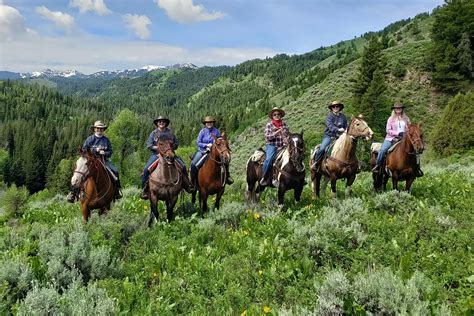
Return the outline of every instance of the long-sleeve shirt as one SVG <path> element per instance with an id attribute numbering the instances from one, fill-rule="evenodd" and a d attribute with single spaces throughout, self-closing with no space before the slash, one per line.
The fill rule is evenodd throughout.
<path id="1" fill-rule="evenodd" d="M 347 120 L 344 114 L 340 113 L 337 115 L 332 112 L 327 116 L 325 123 L 326 127 L 324 134 L 327 136 L 332 137 L 337 137 L 339 133 L 340 135 L 339 128 L 343 128 L 346 129 L 348 125 Z"/>
<path id="2" fill-rule="evenodd" d="M 97 152 L 97 148 L 104 151 L 105 152 L 104 157 L 108 159 L 109 158 L 111 157 L 112 153 L 112 146 L 110 141 L 106 136 L 98 137 L 94 134 L 93 134 L 86 139 L 82 147 L 83 150 L 92 150 L 92 151 L 96 156 L 100 154 Z"/>
<path id="3" fill-rule="evenodd" d="M 400 132 L 406 132 L 407 125 L 410 123 L 410 119 L 406 116 L 404 116 L 404 117 L 400 119 L 397 117 L 391 117 L 387 120 L 386 129 L 387 134 L 385 138 L 385 140 L 391 141 L 396 137 L 398 136 Z"/>
<path id="4" fill-rule="evenodd" d="M 216 137 L 221 137 L 221 133 L 220 132 L 217 128 L 213 127 L 209 129 L 205 127 L 199 132 L 196 143 L 199 151 L 203 152 L 205 151 L 208 144 L 212 144 L 214 142 L 214 138 L 211 136 L 213 135 Z"/>
<path id="5" fill-rule="evenodd" d="M 281 132 L 276 133 L 278 129 L 270 120 L 266 125 L 264 133 L 265 134 L 265 138 L 266 144 L 274 145 L 279 148 L 283 146 L 284 144 L 284 140 L 289 134 L 289 130 L 287 125 L 284 121 L 282 124 Z"/>
<path id="6" fill-rule="evenodd" d="M 156 153 L 158 152 L 154 149 L 152 147 L 157 145 L 159 137 L 163 135 L 164 136 L 168 136 L 172 141 L 173 145 L 173 149 L 175 150 L 179 147 L 179 143 L 177 138 L 176 137 L 169 128 L 166 128 L 162 131 L 159 130 L 159 128 L 157 128 L 151 132 L 147 141 L 147 147 L 152 153 Z"/>

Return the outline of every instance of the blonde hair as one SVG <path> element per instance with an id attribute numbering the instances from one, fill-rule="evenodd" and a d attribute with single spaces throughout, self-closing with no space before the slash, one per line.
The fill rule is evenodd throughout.
<path id="1" fill-rule="evenodd" d="M 409 119 L 407 115 L 406 115 L 404 110 L 402 107 L 402 111 L 401 118 L 404 120 L 409 121 Z M 395 110 L 392 110 L 391 114 L 390 119 L 393 119 L 397 117 L 397 113 L 396 115 Z"/>

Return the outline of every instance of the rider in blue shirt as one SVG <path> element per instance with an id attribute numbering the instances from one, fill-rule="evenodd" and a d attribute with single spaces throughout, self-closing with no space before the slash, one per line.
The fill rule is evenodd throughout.
<path id="1" fill-rule="evenodd" d="M 198 170 L 198 163 L 204 155 L 208 154 L 212 145 L 214 141 L 213 135 L 218 138 L 221 137 L 221 133 L 214 125 L 216 121 L 212 116 L 206 116 L 202 123 L 206 126 L 201 129 L 198 135 L 196 143 L 198 150 L 193 157 L 190 168 L 191 170 L 191 180 L 194 185 L 196 185 Z M 230 185 L 234 182 L 230 175 L 229 171 L 229 167 L 226 163 L 225 168 L 226 166 L 227 176 L 226 183 Z"/>
<path id="2" fill-rule="evenodd" d="M 113 172 L 116 177 L 116 184 L 115 199 L 119 199 L 123 197 L 120 192 L 121 187 L 118 170 L 112 163 L 110 160 L 109 160 L 112 154 L 112 146 L 110 140 L 104 135 L 104 131 L 107 129 L 107 125 L 106 125 L 100 121 L 96 121 L 91 127 L 94 131 L 94 134 L 90 135 L 85 141 L 82 147 L 82 151 L 90 151 L 96 156 L 103 156 L 106 168 Z M 77 188 L 71 188 L 71 190 L 67 197 L 67 200 L 72 203 L 77 198 L 79 193 Z"/>

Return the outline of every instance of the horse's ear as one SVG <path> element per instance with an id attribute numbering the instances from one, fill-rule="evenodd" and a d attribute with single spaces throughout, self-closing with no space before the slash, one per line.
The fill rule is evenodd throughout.
<path id="1" fill-rule="evenodd" d="M 303 131 L 302 129 L 300 134 L 303 139 L 304 129 Z"/>
<path id="2" fill-rule="evenodd" d="M 421 128 L 423 124 L 423 123 L 421 120 L 418 124 L 418 127 Z"/>
<path id="3" fill-rule="evenodd" d="M 226 139 L 225 134 L 225 132 L 222 132 L 221 137 L 225 139 Z"/>
<path id="4" fill-rule="evenodd" d="M 211 132 L 211 136 L 215 141 L 217 139 L 216 135 L 212 133 Z"/>
<path id="5" fill-rule="evenodd" d="M 358 118 L 364 120 L 364 116 L 361 112 L 357 117 Z"/>

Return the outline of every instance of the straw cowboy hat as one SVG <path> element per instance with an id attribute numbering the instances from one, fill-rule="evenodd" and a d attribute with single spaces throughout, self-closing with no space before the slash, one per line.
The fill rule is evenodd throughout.
<path id="1" fill-rule="evenodd" d="M 158 121 L 165 121 L 166 123 L 166 128 L 170 123 L 170 121 L 168 117 L 160 115 L 159 117 L 153 120 L 153 123 L 156 127 L 158 123 Z"/>
<path id="2" fill-rule="evenodd" d="M 283 118 L 285 115 L 285 111 L 279 108 L 275 107 L 268 113 L 270 114 L 268 114 L 270 119 L 272 119 L 274 111 L 275 112 L 279 112 L 281 114 L 281 118 Z"/>
<path id="3" fill-rule="evenodd" d="M 210 122 L 215 123 L 216 121 L 216 119 L 214 117 L 210 116 L 206 116 L 202 122 L 203 124 L 208 123 L 212 123 Z"/>
<path id="4" fill-rule="evenodd" d="M 400 102 L 395 102 L 391 108 L 391 109 L 400 108 L 404 109 L 406 107 Z"/>
<path id="5" fill-rule="evenodd" d="M 329 109 L 331 110 L 335 105 L 339 105 L 340 107 L 340 111 L 342 111 L 344 107 L 344 104 L 340 101 L 336 100 L 334 101 L 329 105 L 328 106 Z"/>
<path id="6" fill-rule="evenodd" d="M 91 125 L 91 127 L 92 129 L 97 128 L 103 128 L 105 130 L 107 129 L 107 125 L 105 125 L 102 121 L 98 120 L 99 121 L 95 121 L 94 125 Z"/>

